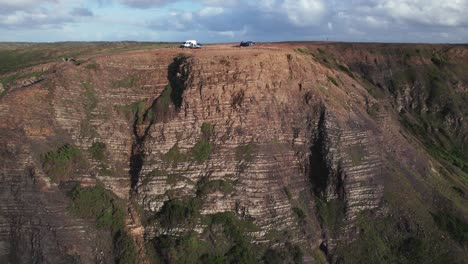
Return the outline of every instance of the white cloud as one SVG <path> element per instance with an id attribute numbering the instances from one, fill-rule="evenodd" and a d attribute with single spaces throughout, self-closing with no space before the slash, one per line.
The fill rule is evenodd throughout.
<path id="1" fill-rule="evenodd" d="M 198 12 L 198 15 L 202 17 L 218 15 L 222 14 L 224 12 L 224 8 L 220 7 L 206 7 L 202 9 Z"/>
<path id="2" fill-rule="evenodd" d="M 384 0 L 377 6 L 385 11 L 391 16 L 396 19 L 428 25 L 439 26 L 468 26 L 468 0 Z"/>
<path id="3" fill-rule="evenodd" d="M 286 0 L 282 3 L 281 8 L 284 9 L 290 22 L 297 26 L 308 26 L 315 25 L 319 24 L 327 11 L 327 7 L 322 0 Z"/>
<path id="4" fill-rule="evenodd" d="M 175 1 L 167 0 L 116 0 L 120 3 L 131 7 L 138 8 L 145 8 L 162 6 L 172 2 L 174 2 Z"/>

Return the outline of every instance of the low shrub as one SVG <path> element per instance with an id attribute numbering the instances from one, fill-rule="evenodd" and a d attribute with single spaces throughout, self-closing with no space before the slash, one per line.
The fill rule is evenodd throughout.
<path id="1" fill-rule="evenodd" d="M 331 76 L 327 76 L 328 80 L 334 84 L 335 86 L 339 86 L 338 81 L 337 83 L 336 79 Z"/>
<path id="2" fill-rule="evenodd" d="M 209 140 L 214 134 L 214 125 L 213 125 L 209 123 L 204 122 L 201 127 L 202 137 L 207 140 Z"/>
<path id="3" fill-rule="evenodd" d="M 106 144 L 102 142 L 98 141 L 99 142 L 94 142 L 88 150 L 89 153 L 92 158 L 98 161 L 104 161 L 106 157 L 105 153 L 106 149 Z"/>
<path id="4" fill-rule="evenodd" d="M 97 227 L 111 230 L 115 232 L 124 228 L 125 221 L 124 223 L 125 216 L 124 211 L 119 206 L 114 198 L 101 186 L 98 185 L 94 187 L 77 187 L 72 193 L 72 203 L 70 210 L 72 213 L 80 217 L 95 220 Z"/>
<path id="5" fill-rule="evenodd" d="M 199 199 L 194 198 L 187 200 L 170 200 L 166 201 L 161 209 L 157 215 L 157 217 L 162 226 L 167 227 L 172 227 L 177 226 L 183 224 L 187 224 L 197 216 L 198 216 L 201 205 Z"/>
<path id="6" fill-rule="evenodd" d="M 71 177 L 74 170 L 76 168 L 82 163 L 84 162 L 81 151 L 78 147 L 70 144 L 66 144 L 55 151 L 51 151 L 47 153 L 41 157 L 42 163 L 43 168 L 46 173 L 53 181 L 58 182 L 62 180 L 65 180 Z"/>
<path id="7" fill-rule="evenodd" d="M 455 215 L 443 212 L 438 212 L 436 213 L 431 213 L 432 217 L 436 223 L 439 228 L 445 231 L 456 241 L 462 245 L 468 245 L 468 223 L 459 218 Z"/>
<path id="8" fill-rule="evenodd" d="M 207 178 L 203 178 L 203 179 L 199 181 L 197 188 L 197 194 L 199 197 L 203 197 L 207 195 L 209 193 L 218 190 L 224 193 L 230 193 L 234 191 L 234 187 L 232 182 L 231 181 L 219 179 L 215 180 L 208 180 Z"/>
<path id="9" fill-rule="evenodd" d="M 104 189 L 101 185 L 99 185 L 92 187 L 76 187 L 71 194 L 72 203 L 69 209 L 73 215 L 95 221 L 97 228 L 108 230 L 112 233 L 113 239 L 114 254 L 115 262 L 125 264 L 130 263 L 137 263 L 137 251 L 133 241 L 129 235 L 125 232 L 125 212 L 122 205 L 111 193 Z"/>
<path id="10" fill-rule="evenodd" d="M 321 221 L 322 226 L 329 230 L 332 235 L 336 235 L 344 224 L 345 210 L 345 206 L 344 202 L 338 199 L 334 199 L 329 201 L 325 201 L 319 198 L 317 198 L 316 202 L 316 206 L 319 217 L 320 223 Z"/>
<path id="11" fill-rule="evenodd" d="M 162 158 L 164 162 L 170 163 L 173 166 L 178 166 L 176 165 L 180 162 L 183 162 L 187 160 L 187 156 L 184 152 L 183 154 L 180 149 L 176 143 L 168 152 L 164 154 Z"/>
<path id="12" fill-rule="evenodd" d="M 213 149 L 213 145 L 206 139 L 203 138 L 197 142 L 194 146 L 191 151 L 193 159 L 198 162 L 202 162 L 207 160 L 211 154 Z"/>

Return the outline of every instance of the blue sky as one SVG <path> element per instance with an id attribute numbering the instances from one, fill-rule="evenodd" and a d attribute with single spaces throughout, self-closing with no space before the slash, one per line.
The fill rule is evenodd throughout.
<path id="1" fill-rule="evenodd" d="M 29 0 L 0 0 L 0 41 L 54 42 L 59 41 L 112 41 L 125 40 L 148 41 L 182 41 L 186 39 L 196 39 L 201 42 L 237 42 L 241 40 L 268 41 L 310 40 L 357 41 L 370 42 L 420 42 L 443 43 L 468 43 L 468 0 L 260 0 L 256 1 L 236 0 L 193 0 L 189 1 L 165 0 Z"/>

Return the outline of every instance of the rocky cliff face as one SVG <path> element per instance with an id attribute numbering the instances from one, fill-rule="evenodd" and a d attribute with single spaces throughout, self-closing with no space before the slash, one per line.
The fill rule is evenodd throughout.
<path id="1" fill-rule="evenodd" d="M 438 260 L 461 261 L 466 254 L 466 238 L 457 236 L 452 229 L 466 231 L 466 125 L 467 49 L 462 46 L 414 46 L 322 44 L 284 44 L 248 49 L 213 46 L 197 52 L 169 49 L 124 52 L 92 57 L 80 64 L 52 63 L 23 70 L 17 77 L 34 76 L 33 82 L 16 81 L 5 84 L 6 94 L 0 100 L 0 154 L 2 158 L 0 222 L 0 261 L 14 263 L 78 263 L 211 261 L 252 263 L 301 262 L 305 263 L 376 261 L 424 261 L 425 256 Z M 101 186 L 109 190 L 87 199 L 82 191 Z M 94 209 L 100 203 L 111 207 L 110 211 Z M 88 208 L 79 207 L 84 200 L 91 203 Z M 369 251 L 369 246 L 375 246 L 375 256 Z"/>

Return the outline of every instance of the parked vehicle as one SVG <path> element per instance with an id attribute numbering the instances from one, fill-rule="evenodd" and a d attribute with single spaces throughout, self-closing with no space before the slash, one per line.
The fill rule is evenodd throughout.
<path id="1" fill-rule="evenodd" d="M 246 47 L 255 45 L 255 42 L 251 41 L 243 41 L 240 43 L 240 47 Z"/>
<path id="2" fill-rule="evenodd" d="M 201 45 L 196 42 L 198 41 L 194 40 L 187 40 L 179 46 L 181 47 L 179 48 L 190 48 L 194 49 L 201 48 Z"/>

